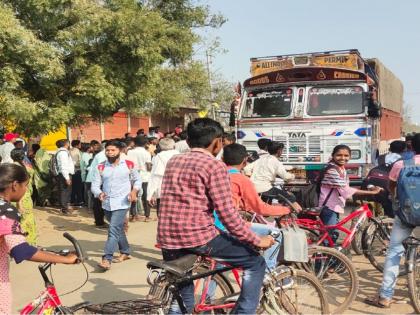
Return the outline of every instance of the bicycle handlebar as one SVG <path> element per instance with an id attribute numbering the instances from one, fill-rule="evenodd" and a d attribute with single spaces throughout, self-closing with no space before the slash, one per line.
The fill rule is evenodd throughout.
<path id="1" fill-rule="evenodd" d="M 73 245 L 76 252 L 76 254 L 81 263 L 82 262 L 86 259 L 85 258 L 84 254 L 79 243 L 73 236 L 66 232 L 64 234 L 63 232 L 63 237 L 64 237 L 70 241 Z"/>

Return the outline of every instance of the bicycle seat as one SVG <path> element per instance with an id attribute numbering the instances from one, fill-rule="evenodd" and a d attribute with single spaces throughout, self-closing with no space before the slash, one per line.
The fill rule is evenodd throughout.
<path id="1" fill-rule="evenodd" d="M 303 209 L 301 213 L 304 214 L 314 216 L 318 216 L 320 215 L 322 211 L 322 207 L 316 207 L 312 208 L 309 208 Z"/>
<path id="2" fill-rule="evenodd" d="M 148 262 L 147 265 L 148 268 L 157 269 L 164 269 L 165 271 L 180 277 L 184 277 L 192 268 L 198 256 L 193 254 L 189 254 L 175 260 L 169 261 L 163 261 L 163 260 Z"/>

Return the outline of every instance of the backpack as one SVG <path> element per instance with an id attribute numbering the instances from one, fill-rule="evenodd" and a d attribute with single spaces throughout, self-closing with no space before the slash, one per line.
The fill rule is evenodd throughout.
<path id="1" fill-rule="evenodd" d="M 362 181 L 361 188 L 363 190 L 368 190 L 368 185 L 372 185 L 380 187 L 384 189 L 383 195 L 389 195 L 389 174 L 395 162 L 400 161 L 400 159 L 390 164 L 386 164 L 384 159 L 382 164 L 378 158 L 379 165 L 371 169 L 364 180 Z M 372 196 L 363 196 L 363 201 L 378 201 L 378 195 Z"/>
<path id="2" fill-rule="evenodd" d="M 320 173 L 313 183 L 310 184 L 301 189 L 299 193 L 297 193 L 297 200 L 303 209 L 307 208 L 313 208 L 319 206 L 319 200 L 321 189 L 321 183 L 324 177 L 326 172 L 335 166 L 327 165 Z M 332 193 L 333 189 L 332 188 L 324 202 L 324 206 L 327 203 Z"/>
<path id="3" fill-rule="evenodd" d="M 55 177 L 59 175 L 58 166 L 57 155 L 59 152 L 55 153 L 57 154 L 53 154 L 50 160 L 49 165 L 49 171 L 51 175 Z"/>
<path id="4" fill-rule="evenodd" d="M 396 213 L 404 224 L 410 227 L 420 226 L 420 164 L 415 164 L 414 158 L 408 160 L 404 160 L 404 166 L 399 175 L 397 183 L 397 192 L 398 204 L 399 206 Z"/>
<path id="5" fill-rule="evenodd" d="M 132 172 L 134 171 L 134 163 L 132 161 L 128 160 L 124 160 L 126 165 L 129 170 L 130 174 L 129 174 L 131 183 L 134 180 Z M 98 166 L 97 165 L 101 178 L 103 173 L 103 172 L 105 168 L 106 161 L 99 163 Z"/>

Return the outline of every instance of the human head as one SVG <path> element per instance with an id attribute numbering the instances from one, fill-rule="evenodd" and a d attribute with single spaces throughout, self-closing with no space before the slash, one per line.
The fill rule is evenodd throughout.
<path id="1" fill-rule="evenodd" d="M 9 142 L 14 143 L 19 136 L 18 134 L 14 133 L 6 133 L 4 136 L 4 138 L 5 142 Z"/>
<path id="2" fill-rule="evenodd" d="M 143 128 L 141 130 L 140 128 L 137 132 L 137 135 L 144 135 L 145 132 Z"/>
<path id="3" fill-rule="evenodd" d="M 224 133 L 223 138 L 223 146 L 226 146 L 231 144 L 236 143 L 236 137 L 234 133 Z"/>
<path id="4" fill-rule="evenodd" d="M 415 154 L 420 154 L 420 133 L 416 133 L 416 135 L 415 133 L 412 139 L 412 144 L 413 150 L 417 153 Z"/>
<path id="5" fill-rule="evenodd" d="M 149 143 L 155 145 L 157 145 L 159 141 L 159 139 L 155 137 L 149 137 L 148 140 Z"/>
<path id="6" fill-rule="evenodd" d="M 90 153 L 92 149 L 91 145 L 89 144 L 91 143 L 81 143 L 81 149 L 80 147 L 81 152 L 86 152 Z"/>
<path id="7" fill-rule="evenodd" d="M 156 132 L 155 131 L 155 127 L 149 127 L 149 134 L 152 133 Z"/>
<path id="8" fill-rule="evenodd" d="M 68 140 L 66 139 L 61 139 L 56 142 L 56 146 L 59 148 L 64 148 L 68 149 L 68 148 L 70 144 Z"/>
<path id="9" fill-rule="evenodd" d="M 235 143 L 227 145 L 223 149 L 223 159 L 224 163 L 228 166 L 236 166 L 240 168 L 238 169 L 242 169 L 246 165 L 248 158 L 248 154 L 246 150 L 245 146 Z"/>
<path id="10" fill-rule="evenodd" d="M 35 143 L 31 145 L 32 154 L 33 154 L 35 155 L 40 148 L 40 145 L 36 143 Z"/>
<path id="11" fill-rule="evenodd" d="M 105 146 L 105 154 L 107 158 L 110 163 L 114 163 L 115 161 L 119 159 L 122 147 L 121 142 L 118 140 L 111 140 L 107 142 Z"/>
<path id="12" fill-rule="evenodd" d="M 187 127 L 188 143 L 191 148 L 202 148 L 207 150 L 211 153 L 216 156 L 220 151 L 222 147 L 222 138 L 224 130 L 220 123 L 216 121 L 209 118 L 197 118 L 189 123 Z"/>
<path id="13" fill-rule="evenodd" d="M 101 151 L 102 150 L 101 143 L 99 141 L 95 140 L 91 140 L 90 144 L 92 152 L 96 153 Z"/>
<path id="14" fill-rule="evenodd" d="M 71 142 L 71 146 L 72 148 L 76 148 L 80 149 L 81 145 L 81 141 L 79 140 L 72 140 Z"/>
<path id="15" fill-rule="evenodd" d="M 257 144 L 260 150 L 262 150 L 266 151 L 267 149 L 268 144 L 273 141 L 271 140 L 266 138 L 262 138 L 257 141 Z"/>
<path id="16" fill-rule="evenodd" d="M 135 146 L 138 147 L 144 147 L 148 142 L 148 141 L 147 137 L 143 136 L 137 136 L 134 140 Z"/>
<path id="17" fill-rule="evenodd" d="M 280 142 L 276 141 L 270 141 L 267 146 L 267 150 L 270 155 L 273 155 L 277 157 L 280 157 L 284 148 L 284 144 Z"/>
<path id="18" fill-rule="evenodd" d="M 406 148 L 406 144 L 405 142 L 400 140 L 397 140 L 390 143 L 389 152 L 400 154 L 404 152 Z"/>
<path id="19" fill-rule="evenodd" d="M 134 148 L 135 144 L 134 139 L 133 137 L 129 137 L 124 140 L 126 141 L 124 141 L 129 151 L 130 150 L 133 148 Z"/>
<path id="20" fill-rule="evenodd" d="M 23 149 L 19 148 L 16 148 L 11 151 L 10 156 L 13 161 L 18 163 L 21 164 L 22 164 L 24 159 L 25 159 L 25 153 Z"/>
<path id="21" fill-rule="evenodd" d="M 344 166 L 350 159 L 351 154 L 351 150 L 349 146 L 341 144 L 336 146 L 335 146 L 332 153 L 332 158 L 333 162 L 340 166 Z"/>
<path id="22" fill-rule="evenodd" d="M 411 151 L 412 149 L 413 151 L 412 139 L 413 141 L 413 135 L 411 134 L 407 134 L 405 138 L 406 146 L 407 146 L 407 150 Z"/>
<path id="23" fill-rule="evenodd" d="M 154 129 L 155 133 L 158 133 L 160 130 L 160 126 L 155 126 Z"/>
<path id="24" fill-rule="evenodd" d="M 175 141 L 171 138 L 162 138 L 159 142 L 159 146 L 161 150 L 162 151 L 173 150 L 175 147 Z"/>
<path id="25" fill-rule="evenodd" d="M 28 174 L 25 168 L 19 165 L 11 163 L 5 163 L 0 165 L 0 195 L 6 200 L 11 202 L 15 202 L 21 200 L 26 191 L 29 178 Z"/>
<path id="26" fill-rule="evenodd" d="M 23 141 L 19 140 L 18 140 L 14 142 L 15 148 L 22 149 L 23 149 L 24 145 Z"/>
<path id="27" fill-rule="evenodd" d="M 179 138 L 182 140 L 186 140 L 187 138 L 187 132 L 186 131 L 182 131 L 179 135 Z"/>

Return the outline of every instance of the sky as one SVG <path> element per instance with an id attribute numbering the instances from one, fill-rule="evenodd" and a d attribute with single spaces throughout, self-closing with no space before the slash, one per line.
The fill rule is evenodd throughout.
<path id="1" fill-rule="evenodd" d="M 249 77 L 249 58 L 255 57 L 347 49 L 358 49 L 364 58 L 378 57 L 404 84 L 404 101 L 412 107 L 410 115 L 413 122 L 420 123 L 420 0 L 352 0 L 348 1 L 336 0 L 258 0 L 209 0 L 205 2 L 213 12 L 220 12 L 228 20 L 221 28 L 209 30 L 201 34 L 208 38 L 219 38 L 222 48 L 226 49 L 225 53 L 212 57 L 211 70 L 219 73 L 232 82 L 243 81 Z"/>

